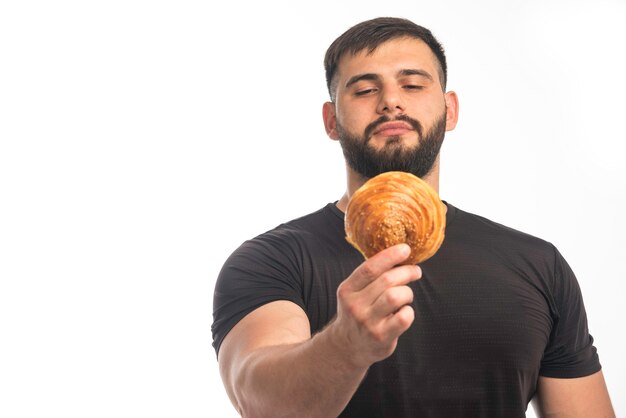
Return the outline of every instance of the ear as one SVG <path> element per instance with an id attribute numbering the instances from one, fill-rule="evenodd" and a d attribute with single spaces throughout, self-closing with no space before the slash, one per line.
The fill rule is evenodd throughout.
<path id="1" fill-rule="evenodd" d="M 450 131 L 455 128 L 458 120 L 458 116 L 459 108 L 458 97 L 454 91 L 447 91 L 444 95 L 447 110 L 446 113 L 446 131 Z"/>
<path id="2" fill-rule="evenodd" d="M 334 140 L 338 140 L 339 138 L 336 129 L 336 113 L 335 104 L 332 102 L 325 102 L 323 106 L 323 118 L 326 132 L 329 137 Z"/>

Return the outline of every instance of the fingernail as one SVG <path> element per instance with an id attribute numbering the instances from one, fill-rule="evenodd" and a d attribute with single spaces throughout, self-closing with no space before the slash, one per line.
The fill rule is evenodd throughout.
<path id="1" fill-rule="evenodd" d="M 422 272 L 421 267 L 420 267 L 416 265 L 415 268 L 416 266 L 417 273 L 416 271 L 417 277 L 417 279 L 421 278 L 422 274 Z"/>

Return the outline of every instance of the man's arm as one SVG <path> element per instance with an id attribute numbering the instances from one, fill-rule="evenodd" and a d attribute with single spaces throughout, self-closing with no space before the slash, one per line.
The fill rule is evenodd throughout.
<path id="1" fill-rule="evenodd" d="M 579 378 L 552 378 L 540 376 L 538 383 L 536 396 L 533 400 L 533 406 L 538 416 L 548 418 L 606 418 L 616 417 L 615 416 L 602 372 L 602 370 L 592 375 Z"/>
<path id="2" fill-rule="evenodd" d="M 409 305 L 413 299 L 413 294 L 407 283 L 422 277 L 418 266 L 396 266 L 408 257 L 410 250 L 407 245 L 398 245 L 385 250 L 363 263 L 340 286 L 337 292 L 338 302 L 336 318 L 323 330 L 311 338 L 308 319 L 300 307 L 289 301 L 276 301 L 260 307 L 246 316 L 225 337 L 219 352 L 220 371 L 228 394 L 239 413 L 246 417 L 326 417 L 339 415 L 354 394 L 370 365 L 391 355 L 395 349 L 398 337 L 413 323 L 414 313 Z"/>

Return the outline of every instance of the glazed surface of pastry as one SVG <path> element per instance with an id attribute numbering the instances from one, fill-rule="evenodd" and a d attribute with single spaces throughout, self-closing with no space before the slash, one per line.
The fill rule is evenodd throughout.
<path id="1" fill-rule="evenodd" d="M 386 172 L 370 179 L 354 193 L 348 204 L 345 215 L 345 229 L 347 241 L 368 258 L 388 247 L 405 242 L 411 247 L 411 254 L 404 264 L 414 264 L 422 262 L 434 255 L 444 240 L 446 206 L 440 199 L 436 191 L 421 179 L 409 173 L 401 172 Z"/>

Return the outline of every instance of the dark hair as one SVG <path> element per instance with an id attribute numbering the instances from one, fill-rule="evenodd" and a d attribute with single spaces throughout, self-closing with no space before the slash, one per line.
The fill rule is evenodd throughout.
<path id="1" fill-rule="evenodd" d="M 439 76 L 442 88 L 445 92 L 447 77 L 447 68 L 446 59 L 443 47 L 432 34 L 431 31 L 406 19 L 387 17 L 382 17 L 359 23 L 346 31 L 331 44 L 326 53 L 324 63 L 328 90 L 332 100 L 334 100 L 334 91 L 336 91 L 336 85 L 332 85 L 339 61 L 345 54 L 349 53 L 353 55 L 367 48 L 369 53 L 373 52 L 379 45 L 390 40 L 402 37 L 410 37 L 419 39 L 426 43 L 436 57 L 439 63 Z"/>

